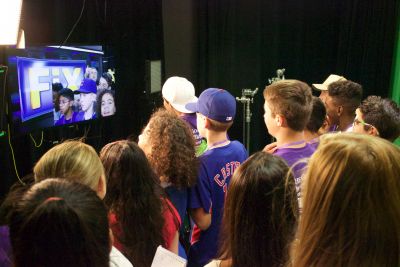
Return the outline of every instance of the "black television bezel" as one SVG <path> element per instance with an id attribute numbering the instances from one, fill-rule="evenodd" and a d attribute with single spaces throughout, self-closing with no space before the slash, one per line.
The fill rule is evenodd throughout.
<path id="1" fill-rule="evenodd" d="M 101 119 L 100 116 L 94 119 L 81 121 L 63 125 L 54 125 L 54 120 L 53 113 L 49 112 L 27 121 L 23 122 L 21 118 L 15 120 L 14 112 L 21 111 L 20 103 L 16 109 L 11 98 L 12 98 L 13 94 L 19 94 L 18 74 L 16 69 L 16 65 L 10 68 L 10 59 L 17 56 L 21 57 L 43 59 L 61 59 L 64 54 L 63 52 L 69 53 L 78 52 L 99 54 L 101 56 L 97 61 L 98 78 L 103 72 L 103 61 L 106 57 L 104 51 L 104 46 L 100 45 L 70 45 L 59 47 L 61 46 L 49 45 L 26 47 L 25 49 L 9 48 L 6 49 L 6 61 L 8 65 L 8 73 L 6 89 L 6 100 L 8 103 L 7 114 L 8 112 L 7 118 L 11 126 L 11 131 L 13 135 L 23 135 L 34 132 L 41 131 L 51 128 L 72 127 L 75 125 L 86 124 Z M 59 54 L 58 57 L 51 56 L 41 57 L 28 56 L 32 53 L 26 52 L 34 49 L 41 50 L 45 53 L 44 49 L 55 49 L 51 51 Z M 53 124 L 49 123 L 50 117 L 53 118 Z M 115 115 L 109 116 L 110 117 L 116 116 Z"/>

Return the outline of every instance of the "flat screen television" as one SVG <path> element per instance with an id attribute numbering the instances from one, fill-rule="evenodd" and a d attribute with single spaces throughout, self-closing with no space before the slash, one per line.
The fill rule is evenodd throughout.
<path id="1" fill-rule="evenodd" d="M 115 81 L 112 71 L 104 72 L 103 58 L 104 54 L 101 46 L 76 46 L 72 47 L 44 46 L 42 47 L 32 47 L 24 49 L 11 49 L 7 50 L 8 62 L 8 72 L 9 112 L 14 133 L 26 133 L 50 127 L 71 124 L 114 115 L 116 111 L 113 85 Z"/>

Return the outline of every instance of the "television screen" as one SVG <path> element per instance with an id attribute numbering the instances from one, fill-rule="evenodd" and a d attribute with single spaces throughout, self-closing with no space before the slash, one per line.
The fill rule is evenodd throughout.
<path id="1" fill-rule="evenodd" d="M 23 49 L 11 49 L 7 51 L 9 71 L 8 76 L 8 84 L 11 119 L 14 131 L 24 133 L 53 126 L 57 126 L 80 122 L 113 115 L 116 113 L 113 88 L 114 78 L 112 71 L 103 73 L 103 52 L 101 46 L 71 47 L 59 47 L 48 46 L 44 47 L 34 47 Z"/>

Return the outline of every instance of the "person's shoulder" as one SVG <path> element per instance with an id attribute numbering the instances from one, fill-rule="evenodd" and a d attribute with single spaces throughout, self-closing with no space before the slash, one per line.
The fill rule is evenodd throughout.
<path id="1" fill-rule="evenodd" d="M 221 260 L 213 260 L 206 265 L 203 267 L 219 267 L 221 263 Z"/>
<path id="2" fill-rule="evenodd" d="M 81 111 L 77 113 L 76 117 L 76 121 L 80 121 L 84 120 L 84 113 L 85 112 Z"/>
<path id="3" fill-rule="evenodd" d="M 229 145 L 230 150 L 234 151 L 238 153 L 240 153 L 246 156 L 246 157 L 248 156 L 248 152 L 247 150 L 242 143 L 236 140 L 232 141 L 231 142 Z"/>
<path id="4" fill-rule="evenodd" d="M 245 149 L 244 145 L 240 142 L 236 140 L 232 140 L 230 143 L 231 146 L 236 148 Z"/>

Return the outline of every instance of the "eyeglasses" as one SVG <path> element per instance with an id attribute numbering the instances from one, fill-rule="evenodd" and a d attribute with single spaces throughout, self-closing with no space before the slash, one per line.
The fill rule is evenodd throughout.
<path id="1" fill-rule="evenodd" d="M 353 122 L 353 126 L 355 126 L 361 124 L 364 126 L 375 128 L 375 129 L 377 133 L 378 136 L 379 134 L 378 129 L 374 126 L 371 124 L 367 123 L 361 119 L 360 119 L 356 117 L 355 118 Z"/>
<path id="2" fill-rule="evenodd" d="M 69 103 L 71 101 L 68 100 L 66 101 L 60 101 L 59 104 L 61 105 L 65 105 Z"/>

